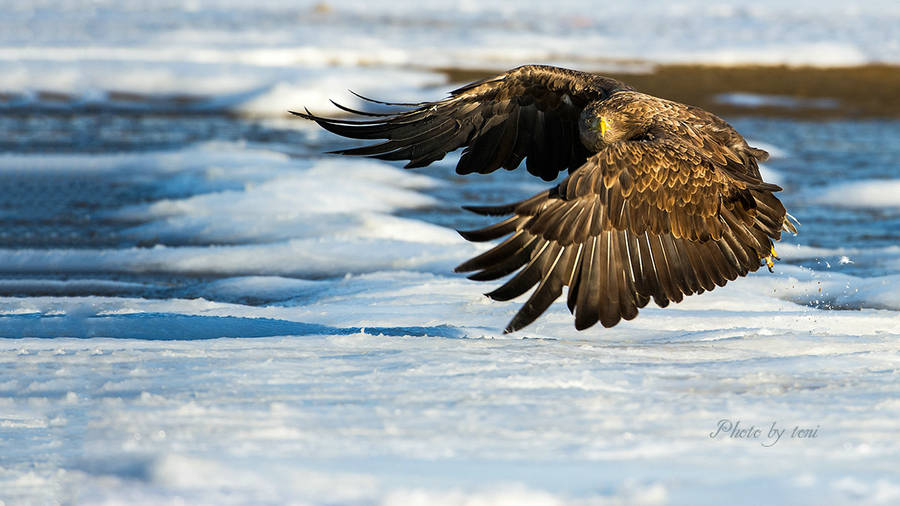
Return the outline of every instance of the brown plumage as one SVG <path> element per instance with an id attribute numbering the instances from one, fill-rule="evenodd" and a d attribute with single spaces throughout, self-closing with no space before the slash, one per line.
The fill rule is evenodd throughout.
<path id="1" fill-rule="evenodd" d="M 407 168 L 425 166 L 464 146 L 457 173 L 490 173 L 502 167 L 513 171 L 524 159 L 528 172 L 549 181 L 567 168 L 569 175 L 554 188 L 511 205 L 466 208 L 479 214 L 510 217 L 486 228 L 460 233 L 469 241 L 489 241 L 509 236 L 500 244 L 456 268 L 457 272 L 475 272 L 469 278 L 484 281 L 516 273 L 488 296 L 496 300 L 511 300 L 538 286 L 504 331 L 513 332 L 533 322 L 568 287 L 567 303 L 579 331 L 599 322 L 609 328 L 623 319 L 633 319 L 651 298 L 662 308 L 684 296 L 707 291 L 758 269 L 763 259 L 770 263 L 782 230 L 796 231 L 780 201 L 772 194 L 782 188 L 761 180 L 757 163 L 769 155 L 750 146 L 728 123 L 704 110 L 643 94 L 614 79 L 560 68 L 529 65 L 459 88 L 447 99 L 433 103 L 401 104 L 410 108 L 398 114 L 375 114 L 339 107 L 370 119 L 335 119 L 294 112 L 339 135 L 359 139 L 385 139 L 379 144 L 337 152 L 393 160 L 408 160 Z"/>

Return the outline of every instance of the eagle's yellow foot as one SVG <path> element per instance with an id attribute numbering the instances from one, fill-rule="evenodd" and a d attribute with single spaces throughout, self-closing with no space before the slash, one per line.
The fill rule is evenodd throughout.
<path id="1" fill-rule="evenodd" d="M 764 260 L 768 268 L 769 272 L 774 272 L 773 270 L 774 264 L 774 260 L 781 260 L 777 253 L 773 244 L 770 248 L 770 254 L 764 257 L 761 257 L 761 260 Z"/>

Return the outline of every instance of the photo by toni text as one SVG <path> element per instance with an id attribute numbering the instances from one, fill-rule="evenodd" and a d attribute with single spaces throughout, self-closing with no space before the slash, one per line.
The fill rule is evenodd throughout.
<path id="1" fill-rule="evenodd" d="M 716 425 L 716 430 L 709 433 L 709 439 L 742 439 L 759 441 L 762 446 L 769 447 L 773 446 L 786 437 L 792 439 L 804 439 L 817 438 L 820 426 L 816 424 L 814 428 L 809 427 L 781 425 L 776 420 L 766 425 L 742 425 L 741 420 L 720 419 Z"/>

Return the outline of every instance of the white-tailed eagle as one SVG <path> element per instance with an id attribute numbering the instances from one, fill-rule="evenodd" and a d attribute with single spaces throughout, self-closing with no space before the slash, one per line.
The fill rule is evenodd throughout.
<path id="1" fill-rule="evenodd" d="M 609 328 L 623 319 L 632 320 L 651 299 L 660 307 L 715 288 L 757 269 L 765 262 L 771 270 L 774 244 L 784 230 L 796 232 L 782 203 L 772 194 L 782 189 L 761 179 L 757 162 L 766 160 L 767 152 L 749 146 L 742 136 L 721 118 L 701 109 L 640 93 L 626 84 L 607 77 L 555 67 L 530 65 L 460 87 L 442 101 L 399 105 L 407 108 L 395 114 L 364 112 L 338 106 L 365 119 L 320 117 L 309 113 L 295 113 L 336 134 L 356 139 L 381 139 L 385 141 L 337 153 L 407 161 L 406 168 L 423 167 L 464 146 L 456 171 L 461 174 L 516 169 L 524 159 L 528 172 L 551 182 L 565 169 L 569 175 L 557 186 L 516 204 L 467 208 L 482 215 L 509 217 L 483 229 L 460 233 L 470 241 L 506 240 L 455 268 L 459 272 L 475 272 L 469 278 L 483 282 L 516 273 L 503 285 L 486 295 L 496 300 L 511 300 L 538 285 L 504 331 L 513 332 L 533 322 L 568 286 L 567 301 L 579 331 L 599 322 Z"/>

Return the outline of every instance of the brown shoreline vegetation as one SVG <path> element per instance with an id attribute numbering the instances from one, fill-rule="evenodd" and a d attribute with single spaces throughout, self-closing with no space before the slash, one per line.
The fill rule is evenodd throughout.
<path id="1" fill-rule="evenodd" d="M 873 64 L 864 66 L 826 68 L 816 67 L 762 66 L 659 65 L 650 73 L 597 72 L 630 84 L 640 91 L 660 97 L 701 107 L 721 116 L 737 116 L 744 115 L 790 117 L 803 119 L 880 118 L 900 118 L 900 66 Z M 433 70 L 443 73 L 454 83 L 464 83 L 498 74 L 507 69 L 476 69 L 438 68 Z M 723 94 L 742 93 L 759 95 L 764 103 L 756 106 L 738 105 L 722 99 Z"/>

